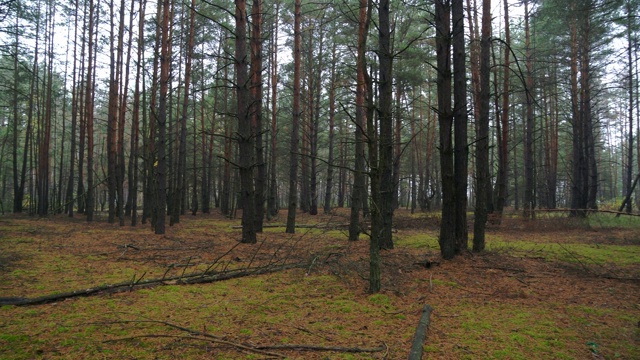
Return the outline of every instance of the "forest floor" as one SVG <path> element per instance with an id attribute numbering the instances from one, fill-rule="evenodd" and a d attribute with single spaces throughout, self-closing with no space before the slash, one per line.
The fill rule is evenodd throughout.
<path id="1" fill-rule="evenodd" d="M 411 214 L 403 209 L 396 213 L 395 249 L 382 252 L 382 291 L 378 294 L 368 294 L 368 242 L 365 235 L 357 242 L 347 242 L 348 211 L 342 208 L 333 215 L 298 215 L 298 224 L 316 225 L 298 229 L 295 235 L 284 233 L 284 227 L 267 227 L 255 245 L 239 244 L 239 221 L 216 215 L 183 216 L 180 223 L 167 229 L 166 235 L 155 235 L 146 224 L 137 227 L 110 225 L 102 217 L 93 223 L 61 216 L 40 219 L 24 216 L 0 216 L 0 303 L 30 298 L 121 283 L 132 286 L 38 305 L 0 307 L 0 359 L 258 359 L 284 357 L 292 359 L 406 359 L 425 303 L 433 308 L 424 348 L 428 359 L 640 359 L 640 218 L 594 213 L 587 222 L 570 219 L 561 214 L 542 214 L 534 221 L 524 221 L 512 215 L 487 230 L 487 251 L 481 255 L 466 253 L 449 262 L 441 259 L 437 243 L 438 215 L 434 213 Z M 205 274 L 236 274 L 225 281 L 194 275 Z M 269 224 L 282 224 L 287 216 L 284 212 Z M 210 279 L 199 284 L 184 284 L 188 279 Z M 284 264 L 300 265 L 294 268 L 279 269 Z"/>

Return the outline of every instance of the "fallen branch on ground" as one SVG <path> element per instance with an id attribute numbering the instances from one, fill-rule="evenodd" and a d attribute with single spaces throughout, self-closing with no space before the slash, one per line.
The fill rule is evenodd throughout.
<path id="1" fill-rule="evenodd" d="M 408 357 L 409 360 L 418 360 L 422 359 L 423 348 L 423 344 L 426 339 L 426 333 L 429 326 L 430 320 L 430 315 L 433 309 L 429 304 L 425 304 L 422 310 L 422 315 L 417 326 L 414 337 L 412 345 L 411 350 Z"/>
<path id="2" fill-rule="evenodd" d="M 268 352 L 267 350 L 287 350 L 310 351 L 327 351 L 347 353 L 368 353 L 379 352 L 387 350 L 386 344 L 375 348 L 346 347 L 336 346 L 324 346 L 301 344 L 266 345 L 260 346 L 252 346 L 244 344 L 239 344 L 208 333 L 185 327 L 170 322 L 145 318 L 145 320 L 129 320 L 110 322 L 115 324 L 130 323 L 152 323 L 161 324 L 171 328 L 187 332 L 191 336 L 181 336 L 161 334 L 151 334 L 108 340 L 104 342 L 111 342 L 129 340 L 144 337 L 150 338 L 157 337 L 171 337 L 209 341 L 223 344 L 231 346 L 241 350 L 258 353 L 270 356 L 280 357 L 284 358 L 285 356 L 280 354 Z"/>
<path id="3" fill-rule="evenodd" d="M 345 228 L 349 226 L 349 224 L 296 224 L 295 227 L 298 228 L 306 228 L 315 229 L 313 228 L 322 229 L 332 229 Z M 286 227 L 286 224 L 265 224 L 262 228 L 282 228 Z M 234 225 L 230 227 L 233 229 L 240 229 L 243 227 L 240 225 Z"/>
<path id="4" fill-rule="evenodd" d="M 258 346 L 257 345 L 256 349 L 267 350 L 288 350 L 311 351 L 328 351 L 348 353 L 370 353 L 383 351 L 386 349 L 386 345 L 375 348 L 344 347 L 336 346 L 321 346 L 315 345 L 293 344 L 284 344 L 282 345 Z"/>
<path id="5" fill-rule="evenodd" d="M 3 298 L 2 305 L 14 305 L 18 306 L 37 305 L 55 302 L 76 297 L 84 297 L 98 294 L 99 293 L 114 293 L 135 290 L 160 285 L 205 283 L 225 280 L 253 275 L 257 275 L 276 272 L 296 268 L 304 268 L 309 266 L 305 263 L 296 263 L 294 264 L 286 264 L 278 266 L 270 265 L 259 267 L 230 270 L 222 272 L 214 272 L 208 271 L 192 274 L 144 280 L 135 281 L 135 278 L 131 281 L 115 284 L 105 285 L 84 289 L 42 296 L 34 298 Z"/>
<path id="6" fill-rule="evenodd" d="M 286 358 L 286 356 L 284 355 L 271 352 L 258 348 L 240 344 L 226 340 L 211 337 L 203 336 L 181 336 L 177 335 L 155 334 L 150 334 L 146 335 L 140 335 L 122 338 L 108 340 L 104 341 L 105 343 L 110 342 L 133 340 L 141 338 L 175 338 L 187 340 L 193 340 L 206 341 L 211 342 L 218 343 L 236 348 L 242 351 L 251 352 L 273 357 L 280 358 Z"/>

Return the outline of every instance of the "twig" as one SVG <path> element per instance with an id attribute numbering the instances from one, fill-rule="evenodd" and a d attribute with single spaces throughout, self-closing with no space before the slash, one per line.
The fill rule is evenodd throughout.
<path id="1" fill-rule="evenodd" d="M 319 256 L 315 256 L 312 261 L 306 273 L 306 275 L 310 275 L 312 267 L 313 267 L 317 260 Z"/>
<path id="2" fill-rule="evenodd" d="M 181 275 L 180 276 L 181 279 L 184 275 L 186 271 L 186 270 L 189 266 L 190 262 L 192 258 L 192 257 L 191 255 L 188 259 L 188 260 L 185 267 L 184 266 L 183 271 Z"/>

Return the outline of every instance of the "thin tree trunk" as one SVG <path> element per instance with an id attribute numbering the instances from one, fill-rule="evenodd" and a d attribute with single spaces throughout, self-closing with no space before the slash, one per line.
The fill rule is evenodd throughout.
<path id="1" fill-rule="evenodd" d="M 279 1 L 275 2 L 273 33 L 272 37 L 271 82 L 271 126 L 270 131 L 271 139 L 270 170 L 269 168 L 270 180 L 268 202 L 267 206 L 269 216 L 273 216 L 277 214 L 278 210 L 277 191 L 276 162 L 277 164 L 277 105 L 278 63 L 278 43 Z"/>
<path id="2" fill-rule="evenodd" d="M 328 146 L 327 173 L 327 178 L 325 192 L 324 206 L 323 210 L 325 214 L 331 214 L 331 204 L 333 187 L 334 161 L 335 116 L 336 108 L 335 100 L 336 84 L 337 81 L 336 76 L 336 65 L 337 61 L 336 54 L 336 43 L 334 40 L 332 48 L 332 56 L 329 95 L 329 123 Z"/>
<path id="3" fill-rule="evenodd" d="M 528 219 L 534 216 L 533 210 L 535 206 L 534 191 L 534 169 L 533 146 L 534 117 L 533 110 L 533 65 L 532 52 L 530 42 L 530 12 L 528 0 L 524 0 L 525 10 L 525 27 L 526 85 L 526 90 L 525 94 L 526 100 L 526 117 L 525 128 L 524 151 L 524 177 L 525 183 L 523 209 L 523 216 Z"/>
<path id="4" fill-rule="evenodd" d="M 89 0 L 89 16 L 88 55 L 86 87 L 85 102 L 85 114 L 87 145 L 87 178 L 86 207 L 85 211 L 87 221 L 93 221 L 94 211 L 94 154 L 93 150 L 94 144 L 94 111 L 93 107 L 94 97 L 94 72 L 93 74 L 95 58 L 94 50 L 94 28 L 98 24 L 94 24 L 94 16 L 95 6 L 93 0 Z"/>
<path id="5" fill-rule="evenodd" d="M 502 106 L 502 113 L 500 119 L 500 130 L 498 146 L 498 172 L 496 182 L 497 187 L 496 210 L 501 216 L 506 202 L 508 185 L 509 144 L 509 107 L 510 63 L 510 46 L 511 42 L 510 37 L 509 9 L 508 0 L 503 0 L 504 4 L 505 38 L 504 63 L 503 71 Z"/>

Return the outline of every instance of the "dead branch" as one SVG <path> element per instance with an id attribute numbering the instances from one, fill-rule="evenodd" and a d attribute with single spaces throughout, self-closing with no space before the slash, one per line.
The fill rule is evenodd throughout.
<path id="1" fill-rule="evenodd" d="M 588 213 L 607 213 L 616 214 L 618 218 L 620 215 L 633 216 L 640 216 L 640 214 L 636 213 L 630 213 L 619 211 L 610 210 L 602 209 L 577 209 L 559 208 L 554 209 L 531 209 L 531 211 L 536 212 L 569 212 L 576 211 Z"/>
<path id="2" fill-rule="evenodd" d="M 129 281 L 115 284 L 98 286 L 90 288 L 66 292 L 47 295 L 33 298 L 8 298 L 3 301 L 2 305 L 14 305 L 18 306 L 37 305 L 55 302 L 76 297 L 84 297 L 98 294 L 99 293 L 115 293 L 125 291 L 129 291 L 161 285 L 206 283 L 220 281 L 254 275 L 270 273 L 296 268 L 304 268 L 309 266 L 305 263 L 296 263 L 277 266 L 273 265 L 235 270 L 230 270 L 216 273 L 207 271 L 198 273 L 171 277 L 165 277 L 145 280 Z"/>
<path id="3" fill-rule="evenodd" d="M 423 348 L 423 344 L 426 339 L 426 333 L 429 326 L 430 320 L 430 315 L 433 309 L 429 304 L 425 304 L 422 310 L 422 314 L 416 329 L 412 345 L 411 350 L 408 357 L 409 360 L 418 360 L 422 359 Z"/>
<path id="4" fill-rule="evenodd" d="M 282 344 L 284 345 L 279 345 L 257 346 L 256 349 L 267 350 L 287 350 L 310 351 L 328 351 L 348 353 L 368 353 L 384 351 L 387 348 L 384 345 L 376 348 L 365 348 L 351 347 L 329 346 L 308 345 L 302 344 Z"/>
<path id="5" fill-rule="evenodd" d="M 526 272 L 526 270 L 522 269 L 506 267 L 494 266 L 472 266 L 473 268 L 486 269 L 492 269 L 504 271 L 509 272 Z"/>
<path id="6" fill-rule="evenodd" d="M 218 343 L 236 348 L 240 350 L 264 355 L 279 358 L 286 358 L 286 356 L 284 355 L 271 352 L 258 348 L 240 344 L 226 340 L 215 338 L 203 336 L 182 336 L 178 335 L 156 334 L 148 334 L 146 335 L 140 335 L 122 338 L 106 340 L 104 341 L 105 343 L 112 342 L 133 340 L 141 338 L 175 338 L 189 340 L 193 340 L 206 341 L 211 342 Z"/>
<path id="7" fill-rule="evenodd" d="M 320 229 L 334 229 L 345 228 L 349 226 L 349 224 L 296 224 L 296 228 Z M 262 226 L 265 228 L 282 228 L 286 227 L 286 224 L 266 224 Z M 240 229 L 243 227 L 240 225 L 235 225 L 230 227 L 233 229 Z"/>
<path id="8" fill-rule="evenodd" d="M 275 353 L 268 352 L 265 350 L 287 350 L 310 351 L 330 351 L 348 353 L 370 353 L 383 351 L 387 349 L 386 345 L 375 348 L 369 348 L 330 346 L 323 346 L 300 344 L 266 345 L 260 346 L 250 346 L 236 343 L 208 333 L 185 327 L 167 321 L 148 319 L 143 320 L 131 320 L 117 321 L 112 323 L 153 323 L 162 325 L 189 333 L 191 336 L 160 335 L 154 334 L 108 340 L 104 342 L 120 341 L 133 339 L 143 337 L 175 337 L 179 338 L 203 340 L 219 343 L 231 346 L 242 350 L 259 353 L 266 355 L 285 358 L 285 356 Z M 306 331 L 310 333 L 307 329 L 300 329 Z"/>

